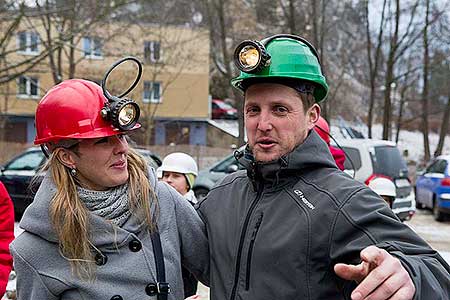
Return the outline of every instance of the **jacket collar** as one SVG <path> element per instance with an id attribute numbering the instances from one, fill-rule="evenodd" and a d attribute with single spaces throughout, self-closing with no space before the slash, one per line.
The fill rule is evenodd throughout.
<path id="1" fill-rule="evenodd" d="M 314 130 L 310 130 L 309 134 L 303 143 L 299 145 L 291 152 L 274 161 L 268 162 L 256 162 L 248 145 L 243 151 L 234 153 L 236 158 L 247 170 L 247 174 L 254 184 L 261 181 L 265 184 L 278 184 L 291 178 L 301 174 L 307 169 L 316 168 L 337 168 L 333 158 L 330 153 L 327 145 Z"/>

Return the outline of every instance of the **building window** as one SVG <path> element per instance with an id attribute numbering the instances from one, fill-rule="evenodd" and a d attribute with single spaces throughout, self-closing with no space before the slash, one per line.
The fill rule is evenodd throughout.
<path id="1" fill-rule="evenodd" d="M 83 46 L 84 56 L 88 58 L 103 58 L 102 49 L 103 45 L 101 39 L 96 37 L 84 37 L 83 40 Z"/>
<path id="2" fill-rule="evenodd" d="M 20 76 L 18 79 L 18 96 L 21 97 L 30 97 L 32 98 L 39 97 L 39 79 L 35 77 L 24 76 Z"/>
<path id="3" fill-rule="evenodd" d="M 144 91 L 143 102 L 146 103 L 161 103 L 161 83 L 159 82 L 145 81 L 144 84 Z"/>
<path id="4" fill-rule="evenodd" d="M 34 32 L 30 32 L 22 31 L 17 34 L 17 42 L 18 48 L 20 53 L 25 54 L 35 55 L 39 54 L 39 36 L 38 34 Z"/>
<path id="5" fill-rule="evenodd" d="M 161 51 L 160 42 L 156 41 L 145 41 L 144 44 L 144 58 L 146 62 L 156 62 L 160 61 L 161 57 Z"/>

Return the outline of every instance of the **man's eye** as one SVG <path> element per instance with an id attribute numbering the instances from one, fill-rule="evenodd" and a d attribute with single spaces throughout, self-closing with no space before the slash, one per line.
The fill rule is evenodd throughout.
<path id="1" fill-rule="evenodd" d="M 247 108 L 245 112 L 247 113 L 245 114 L 253 115 L 258 113 L 259 111 L 260 110 L 256 107 L 251 107 Z"/>
<path id="2" fill-rule="evenodd" d="M 273 107 L 275 108 L 273 109 L 276 114 L 285 114 L 289 111 L 288 110 L 286 107 L 282 106 L 275 106 L 277 107 Z"/>

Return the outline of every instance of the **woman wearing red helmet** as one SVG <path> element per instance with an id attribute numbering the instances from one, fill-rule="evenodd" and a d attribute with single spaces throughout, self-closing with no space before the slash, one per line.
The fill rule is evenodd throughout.
<path id="1" fill-rule="evenodd" d="M 90 81 L 76 79 L 65 81 L 51 89 L 39 103 L 36 113 L 36 144 L 45 145 L 50 155 L 44 169 L 46 173 L 33 202 L 25 212 L 20 225 L 26 231 L 16 239 L 11 246 L 17 277 L 18 299 L 146 299 L 151 296 L 161 299 L 183 299 L 181 263 L 207 285 L 209 264 L 208 249 L 204 225 L 189 203 L 180 200 L 181 196 L 167 184 L 158 182 L 154 170 L 149 170 L 145 160 L 128 145 L 124 134 L 141 126 L 136 121 L 118 129 L 105 111 L 115 113 L 98 85 Z M 129 110 L 117 113 L 120 122 L 129 118 Z"/>

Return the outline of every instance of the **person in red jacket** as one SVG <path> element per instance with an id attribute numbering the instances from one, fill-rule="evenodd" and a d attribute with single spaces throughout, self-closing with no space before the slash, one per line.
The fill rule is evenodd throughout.
<path id="1" fill-rule="evenodd" d="M 316 131 L 320 136 L 327 144 L 332 155 L 336 163 L 336 164 L 340 170 L 344 170 L 345 155 L 344 151 L 338 148 L 334 147 L 330 145 L 330 131 L 329 126 L 326 120 L 321 116 L 320 116 L 314 128 Z"/>
<path id="2" fill-rule="evenodd" d="M 0 182 L 0 296 L 4 295 L 8 281 L 9 275 L 11 271 L 12 267 L 12 257 L 9 251 L 9 245 L 14 238 L 14 211 L 12 202 L 8 193 L 2 182 Z"/>

